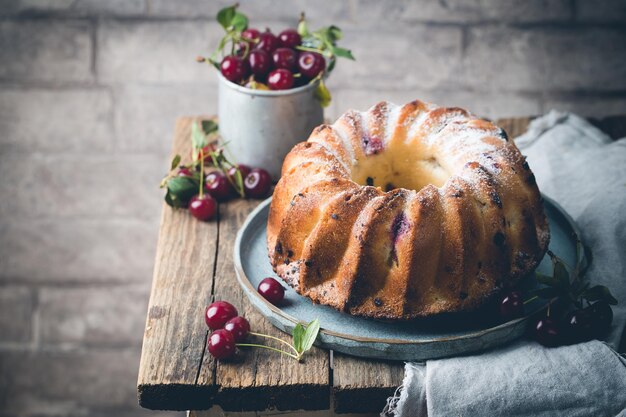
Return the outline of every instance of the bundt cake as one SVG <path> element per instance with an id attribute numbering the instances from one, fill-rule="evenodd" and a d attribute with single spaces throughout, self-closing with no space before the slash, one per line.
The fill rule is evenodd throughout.
<path id="1" fill-rule="evenodd" d="M 267 236 L 270 261 L 276 273 L 299 293 L 315 301 L 355 315 L 387 319 L 405 319 L 474 310 L 501 288 L 513 285 L 536 267 L 546 252 L 549 239 L 549 230 L 539 191 L 529 165 L 503 129 L 460 108 L 446 108 L 414 100 L 402 107 L 383 101 L 366 112 L 348 111 L 333 124 L 317 126 L 307 141 L 297 144 L 284 159 L 281 178 L 275 189 L 269 213 Z"/>

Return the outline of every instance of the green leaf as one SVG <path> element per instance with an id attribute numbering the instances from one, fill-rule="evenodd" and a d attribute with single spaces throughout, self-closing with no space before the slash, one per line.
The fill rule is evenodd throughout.
<path id="1" fill-rule="evenodd" d="M 297 323 L 292 332 L 293 344 L 294 347 L 298 353 L 302 353 L 303 352 L 302 347 L 303 339 L 305 332 L 305 330 L 301 323 Z"/>
<path id="2" fill-rule="evenodd" d="M 332 48 L 332 50 L 333 54 L 339 57 L 342 57 L 347 58 L 351 60 L 355 60 L 355 59 L 350 50 L 344 48 L 336 47 L 336 46 Z"/>
<path id="3" fill-rule="evenodd" d="M 341 29 L 333 25 L 331 25 L 327 30 L 327 36 L 330 41 L 334 43 L 342 38 L 342 33 Z"/>
<path id="4" fill-rule="evenodd" d="M 237 11 L 231 20 L 230 24 L 237 32 L 241 32 L 245 30 L 248 26 L 248 20 L 247 16 L 241 13 L 238 12 Z"/>
<path id="5" fill-rule="evenodd" d="M 236 14 L 236 6 L 232 6 L 221 9 L 216 16 L 217 20 L 226 31 L 232 24 L 233 19 Z"/>
<path id="6" fill-rule="evenodd" d="M 554 277 L 558 283 L 558 286 L 563 289 L 569 288 L 570 282 L 570 276 L 562 261 L 557 259 L 554 264 Z"/>
<path id="7" fill-rule="evenodd" d="M 335 57 L 333 57 L 328 60 L 328 66 L 325 72 L 325 74 L 327 77 L 329 73 L 330 74 L 334 68 L 336 63 L 336 61 Z"/>
<path id="8" fill-rule="evenodd" d="M 178 208 L 178 206 L 176 204 L 175 200 L 173 200 L 171 195 L 169 191 L 165 194 L 165 201 L 169 206 L 174 208 Z"/>
<path id="9" fill-rule="evenodd" d="M 318 319 L 315 319 L 307 325 L 306 330 L 303 337 L 302 346 L 302 351 L 304 352 L 309 350 L 313 345 L 316 339 L 320 329 L 320 324 Z"/>
<path id="10" fill-rule="evenodd" d="M 546 287 L 538 289 L 537 289 L 532 292 L 535 295 L 541 298 L 546 299 L 550 299 L 555 297 L 558 295 L 558 291 L 556 288 L 552 287 Z"/>
<path id="11" fill-rule="evenodd" d="M 244 194 L 244 190 L 243 177 L 240 170 L 238 166 L 237 165 L 237 169 L 235 171 L 235 182 L 237 191 L 243 198 Z"/>
<path id="12" fill-rule="evenodd" d="M 315 96 L 320 102 L 321 106 L 325 108 L 329 106 L 331 102 L 331 95 L 329 91 L 326 87 L 323 81 L 323 80 L 320 79 L 319 83 L 315 91 Z"/>
<path id="13" fill-rule="evenodd" d="M 179 165 L 181 160 L 181 156 L 177 154 L 172 160 L 170 170 L 174 170 Z"/>
<path id="14" fill-rule="evenodd" d="M 202 129 L 206 136 L 207 135 L 212 134 L 218 130 L 218 124 L 212 120 L 203 120 L 201 123 Z"/>
<path id="15" fill-rule="evenodd" d="M 308 37 L 310 34 L 308 29 L 308 25 L 305 19 L 304 13 L 302 13 L 300 20 L 297 27 L 297 31 L 299 35 L 303 38 Z"/>
<path id="16" fill-rule="evenodd" d="M 616 305 L 619 301 L 613 297 L 609 289 L 605 286 L 600 285 L 596 285 L 588 289 L 582 294 L 583 298 L 587 299 L 589 301 L 604 301 L 612 305 Z"/>
<path id="17" fill-rule="evenodd" d="M 191 134 L 192 146 L 195 150 L 199 150 L 208 145 L 208 141 L 205 134 L 199 126 L 197 122 L 192 123 L 192 132 Z M 194 158 L 196 157 L 194 151 Z"/>
<path id="18" fill-rule="evenodd" d="M 167 184 L 169 199 L 175 202 L 177 207 L 183 207 L 198 191 L 198 181 L 189 177 L 174 177 L 169 179 Z"/>
<path id="19" fill-rule="evenodd" d="M 553 287 L 558 285 L 558 279 L 553 276 L 550 276 L 542 274 L 538 272 L 535 273 L 535 274 L 537 282 L 538 282 L 545 285 L 551 286 Z"/>

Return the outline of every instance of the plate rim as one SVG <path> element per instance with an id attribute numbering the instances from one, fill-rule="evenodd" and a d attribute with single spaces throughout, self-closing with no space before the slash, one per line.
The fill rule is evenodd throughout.
<path id="1" fill-rule="evenodd" d="M 442 337 L 421 341 L 402 339 L 395 339 L 364 337 L 355 336 L 331 330 L 320 328 L 320 333 L 333 337 L 363 343 L 373 344 L 378 343 L 400 345 L 423 345 L 468 339 L 474 339 L 497 331 L 507 327 L 513 328 L 520 323 L 527 320 L 538 312 L 547 307 L 543 306 L 537 310 L 523 317 L 483 329 L 462 335 L 449 337 Z M 244 234 L 261 211 L 265 210 L 267 206 L 271 204 L 272 196 L 264 200 L 249 214 L 237 233 L 233 249 L 233 259 L 237 280 L 241 286 L 246 288 L 247 297 L 254 297 L 275 314 L 291 322 L 294 326 L 299 323 L 308 324 L 288 314 L 278 307 L 270 303 L 260 295 L 251 283 L 243 268 L 241 257 L 241 245 Z M 575 222 L 563 207 L 553 199 L 541 193 L 542 200 L 555 207 L 565 219 L 582 243 L 580 232 Z M 583 262 L 587 262 L 585 251 L 581 252 L 581 258 Z"/>

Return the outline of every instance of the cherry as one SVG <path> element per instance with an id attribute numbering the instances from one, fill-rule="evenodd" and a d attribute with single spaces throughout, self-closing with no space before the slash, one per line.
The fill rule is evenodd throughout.
<path id="1" fill-rule="evenodd" d="M 258 287 L 258 291 L 266 300 L 275 305 L 279 303 L 283 300 L 285 291 L 282 285 L 274 278 L 268 277 L 261 281 Z"/>
<path id="2" fill-rule="evenodd" d="M 177 176 L 182 177 L 188 177 L 192 176 L 192 173 L 190 169 L 186 167 L 180 167 L 178 171 Z"/>
<path id="3" fill-rule="evenodd" d="M 594 334 L 596 337 L 600 337 L 604 335 L 610 328 L 612 323 L 613 317 L 613 313 L 611 308 L 609 304 L 603 301 L 599 301 L 586 308 L 591 316 L 593 323 L 594 330 Z"/>
<path id="4" fill-rule="evenodd" d="M 279 46 L 278 43 L 279 43 L 278 38 L 269 31 L 260 34 L 258 38 L 258 42 L 255 48 L 263 50 L 269 54 L 270 54 Z"/>
<path id="5" fill-rule="evenodd" d="M 555 347 L 562 343 L 562 338 L 561 329 L 558 324 L 558 323 L 549 317 L 544 318 L 540 319 L 536 322 L 534 335 L 536 340 L 542 345 L 548 347 Z"/>
<path id="6" fill-rule="evenodd" d="M 225 57 L 222 61 L 220 65 L 222 75 L 227 79 L 232 82 L 237 83 L 241 81 L 248 76 L 249 72 L 249 66 L 247 61 L 237 56 L 230 55 Z"/>
<path id="7" fill-rule="evenodd" d="M 215 151 L 217 147 L 216 144 L 212 143 L 202 148 L 202 153 L 204 156 L 204 161 L 205 165 L 208 164 L 212 164 L 212 160 L 209 154 L 210 153 Z M 199 160 L 201 155 L 200 151 L 198 151 L 195 156 L 194 160 Z M 193 151 L 192 149 L 192 157 L 194 156 Z"/>
<path id="8" fill-rule="evenodd" d="M 257 168 L 250 171 L 250 173 L 245 177 L 244 184 L 245 195 L 254 198 L 260 198 L 265 197 L 268 193 L 271 187 L 271 176 L 266 170 Z"/>
<path id="9" fill-rule="evenodd" d="M 294 83 L 294 78 L 292 73 L 288 69 L 280 68 L 273 71 L 269 74 L 268 81 L 268 86 L 273 90 L 284 90 L 288 89 L 292 87 Z"/>
<path id="10" fill-rule="evenodd" d="M 197 195 L 192 198 L 189 203 L 189 211 L 193 216 L 199 220 L 204 221 L 209 220 L 216 216 L 217 208 L 217 202 L 208 194 L 204 194 L 201 196 Z"/>
<path id="11" fill-rule="evenodd" d="M 236 172 L 237 168 L 238 168 L 241 174 L 242 180 L 243 182 L 247 176 L 251 171 L 251 169 L 249 166 L 242 164 L 238 164 L 237 167 L 232 167 L 228 169 L 227 175 L 234 181 L 236 181 Z"/>
<path id="12" fill-rule="evenodd" d="M 230 332 L 223 329 L 219 329 L 210 334 L 207 345 L 210 353 L 215 359 L 225 359 L 234 355 L 236 348 L 235 336 Z"/>
<path id="13" fill-rule="evenodd" d="M 241 33 L 242 37 L 250 41 L 255 41 L 259 38 L 260 34 L 260 31 L 256 29 L 252 28 L 248 28 Z"/>
<path id="14" fill-rule="evenodd" d="M 244 317 L 238 316 L 227 321 L 224 326 L 224 330 L 225 330 L 233 334 L 236 342 L 240 342 L 244 341 L 250 331 L 250 324 Z"/>
<path id="15" fill-rule="evenodd" d="M 564 323 L 564 328 L 569 343 L 576 343 L 591 340 L 594 328 L 591 314 L 586 310 L 575 310 L 570 312 L 565 316 Z"/>
<path id="16" fill-rule="evenodd" d="M 265 77 L 271 68 L 271 60 L 269 54 L 265 51 L 260 49 L 256 49 L 251 51 L 248 58 L 249 65 L 251 70 L 255 77 L 261 79 Z"/>
<path id="17" fill-rule="evenodd" d="M 288 48 L 277 48 L 272 54 L 272 59 L 275 68 L 283 68 L 288 70 L 292 72 L 296 70 L 297 66 L 298 57 L 297 52 L 292 49 Z"/>
<path id="18" fill-rule="evenodd" d="M 524 305 L 520 291 L 511 291 L 503 295 L 499 306 L 501 318 L 505 321 L 509 321 L 518 318 L 523 317 L 524 313 Z"/>
<path id="19" fill-rule="evenodd" d="M 225 301 L 216 301 L 211 304 L 206 308 L 205 313 L 205 321 L 208 327 L 212 330 L 222 329 L 227 321 L 239 315 L 235 307 L 231 304 Z"/>
<path id="20" fill-rule="evenodd" d="M 209 194 L 219 202 L 223 202 L 229 199 L 233 195 L 233 190 L 230 182 L 225 175 L 217 171 L 215 171 L 208 174 L 205 179 L 205 188 Z"/>
<path id="21" fill-rule="evenodd" d="M 302 75 L 309 79 L 313 79 L 321 72 L 325 69 L 326 65 L 325 59 L 321 54 L 314 52 L 307 52 L 309 51 L 300 53 L 298 61 L 298 69 Z"/>
<path id="22" fill-rule="evenodd" d="M 286 48 L 295 48 L 300 45 L 302 40 L 301 37 L 296 30 L 292 29 L 286 29 L 279 33 L 278 37 L 279 41 L 279 45 Z"/>

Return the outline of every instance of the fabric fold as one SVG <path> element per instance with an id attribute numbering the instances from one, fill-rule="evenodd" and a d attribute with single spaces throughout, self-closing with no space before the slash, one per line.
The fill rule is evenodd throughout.
<path id="1" fill-rule="evenodd" d="M 626 322 L 626 138 L 614 141 L 584 119 L 569 113 L 552 111 L 546 115 L 533 121 L 525 134 L 516 139 L 516 143 L 529 162 L 542 192 L 558 202 L 576 222 L 582 234 L 582 241 L 592 250 L 593 258 L 587 277 L 590 282 L 608 286 L 620 303 L 613 308 L 614 316 L 612 328 L 605 342 L 595 341 L 549 349 L 529 340 L 523 340 L 476 355 L 428 361 L 424 363 L 406 363 L 404 383 L 382 414 L 401 417 L 466 415 L 471 416 L 607 416 L 626 415 L 626 361 L 614 351 L 621 339 Z"/>

